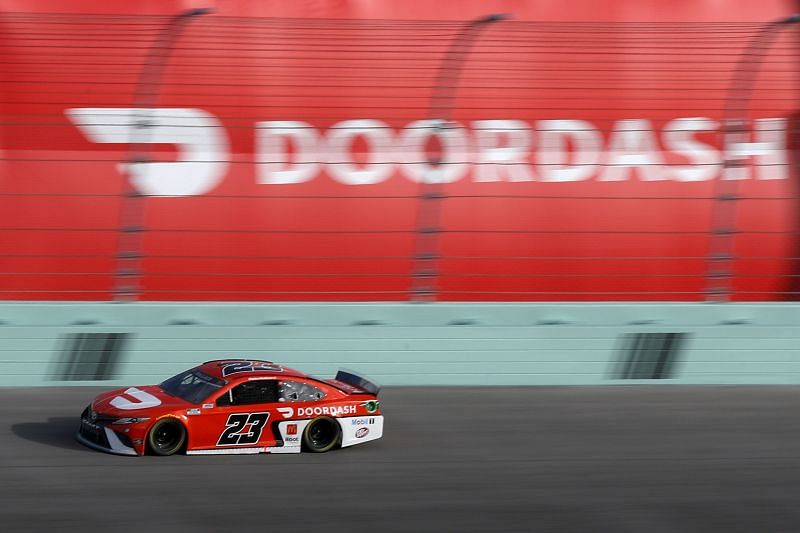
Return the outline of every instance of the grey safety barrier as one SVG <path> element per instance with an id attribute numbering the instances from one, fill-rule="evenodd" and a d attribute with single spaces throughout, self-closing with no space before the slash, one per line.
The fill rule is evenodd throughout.
<path id="1" fill-rule="evenodd" d="M 528 304 L 387 303 L 383 304 L 37 303 L 0 304 L 0 386 L 118 385 L 154 383 L 205 360 L 234 357 L 268 359 L 322 377 L 332 377 L 340 366 L 357 370 L 385 385 L 583 385 L 653 383 L 710 384 L 800 384 L 800 305 L 787 303 L 757 304 Z"/>

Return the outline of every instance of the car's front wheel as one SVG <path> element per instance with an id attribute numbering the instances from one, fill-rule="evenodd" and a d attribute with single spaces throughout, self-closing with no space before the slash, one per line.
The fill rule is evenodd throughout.
<path id="1" fill-rule="evenodd" d="M 303 434 L 303 443 L 307 451 L 318 453 L 327 452 L 340 444 L 341 438 L 341 429 L 337 420 L 329 417 L 321 417 L 313 420 L 307 425 Z"/>
<path id="2" fill-rule="evenodd" d="M 182 423 L 175 419 L 171 418 L 166 418 L 156 422 L 151 429 L 147 437 L 148 447 L 155 455 L 166 456 L 174 454 L 182 449 L 186 441 L 186 430 Z"/>

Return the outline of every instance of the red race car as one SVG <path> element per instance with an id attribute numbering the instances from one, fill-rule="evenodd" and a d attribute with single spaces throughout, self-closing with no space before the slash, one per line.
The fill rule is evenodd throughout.
<path id="1" fill-rule="evenodd" d="M 383 431 L 383 421 L 377 397 L 380 387 L 372 381 L 354 372 L 340 370 L 333 380 L 319 380 L 289 368 L 266 361 L 233 359 L 211 361 L 181 373 L 158 385 L 125 388 L 99 395 L 82 413 L 77 439 L 89 447 L 120 455 L 170 455 L 180 452 L 191 454 L 233 454 L 323 452 L 381 438 Z"/>

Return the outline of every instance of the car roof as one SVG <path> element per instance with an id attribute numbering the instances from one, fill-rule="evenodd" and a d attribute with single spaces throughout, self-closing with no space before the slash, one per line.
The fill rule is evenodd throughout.
<path id="1" fill-rule="evenodd" d="M 242 377 L 246 378 L 259 377 L 273 377 L 277 376 L 307 378 L 308 376 L 296 370 L 274 363 L 270 361 L 262 360 L 238 358 L 229 358 L 209 361 L 205 362 L 198 367 L 202 372 L 208 375 L 219 379 L 228 380 L 234 379 Z"/>

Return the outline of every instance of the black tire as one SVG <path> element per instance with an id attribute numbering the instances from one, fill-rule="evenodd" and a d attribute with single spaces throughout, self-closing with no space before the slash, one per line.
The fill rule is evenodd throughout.
<path id="1" fill-rule="evenodd" d="M 316 453 L 323 453 L 331 450 L 341 443 L 341 429 L 337 420 L 329 417 L 319 417 L 311 421 L 306 427 L 303 433 L 303 442 L 304 448 L 308 451 Z"/>
<path id="2" fill-rule="evenodd" d="M 149 450 L 156 455 L 163 456 L 173 455 L 183 449 L 187 436 L 186 430 L 181 422 L 173 418 L 166 418 L 156 422 L 152 427 L 148 433 L 147 442 Z"/>

